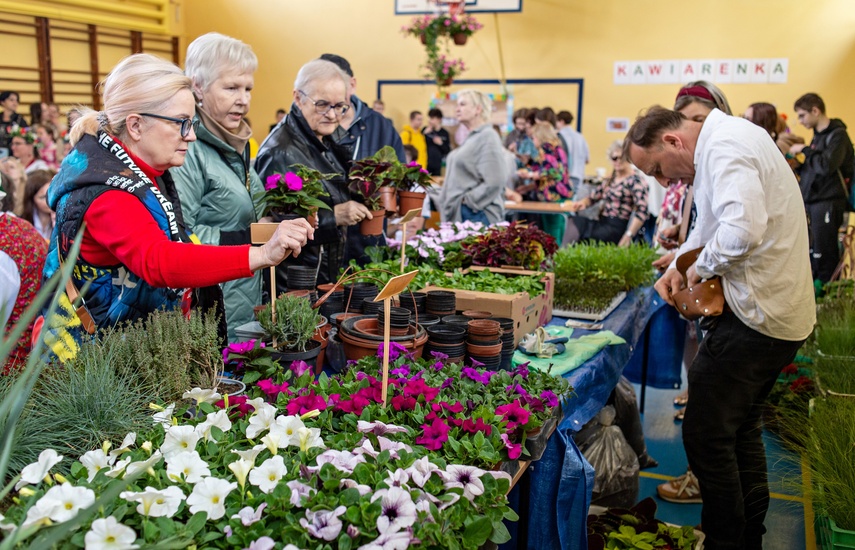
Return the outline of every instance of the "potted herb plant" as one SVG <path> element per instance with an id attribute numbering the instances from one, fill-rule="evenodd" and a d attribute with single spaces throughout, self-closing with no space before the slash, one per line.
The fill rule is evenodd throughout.
<path id="1" fill-rule="evenodd" d="M 265 332 L 272 340 L 271 344 L 275 351 L 273 355 L 276 360 L 287 363 L 294 361 L 301 360 L 314 365 L 321 348 L 321 342 L 312 339 L 316 329 L 321 323 L 321 316 L 312 306 L 311 302 L 306 298 L 284 294 L 275 300 L 275 316 L 270 304 L 258 313 L 258 320 Z"/>
<path id="2" fill-rule="evenodd" d="M 273 212 L 305 218 L 315 227 L 318 209 L 332 210 L 320 197 L 328 197 L 329 193 L 324 188 L 323 181 L 338 176 L 338 174 L 325 174 L 300 164 L 293 166 L 294 170 L 284 174 L 275 173 L 267 177 L 265 184 L 265 192 L 255 197 L 263 202 L 263 215 Z"/>

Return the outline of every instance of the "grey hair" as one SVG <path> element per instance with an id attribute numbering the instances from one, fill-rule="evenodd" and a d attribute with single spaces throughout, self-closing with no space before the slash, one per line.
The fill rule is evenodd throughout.
<path id="1" fill-rule="evenodd" d="M 216 32 L 210 32 L 197 38 L 188 46 L 185 63 L 185 74 L 192 79 L 194 85 L 204 91 L 219 77 L 224 70 L 236 69 L 240 74 L 256 72 L 258 65 L 258 59 L 250 46 L 239 40 Z"/>
<path id="2" fill-rule="evenodd" d="M 300 90 L 311 96 L 314 92 L 318 83 L 331 81 L 337 79 L 341 80 L 346 90 L 348 89 L 350 77 L 335 64 L 329 61 L 319 59 L 315 59 L 303 65 L 300 69 L 295 80 L 294 86 L 295 90 Z"/>
<path id="3" fill-rule="evenodd" d="M 492 115 L 492 102 L 489 96 L 477 90 L 471 89 L 464 89 L 458 93 L 458 99 L 459 99 L 465 96 L 470 98 L 475 106 L 481 107 L 481 118 L 483 123 L 489 122 Z"/>
<path id="4" fill-rule="evenodd" d="M 610 158 L 615 153 L 620 153 L 622 158 L 624 158 L 624 140 L 616 140 L 610 144 L 607 150 L 607 154 Z"/>
<path id="5" fill-rule="evenodd" d="M 676 99 L 674 107 L 674 111 L 680 111 L 692 103 L 699 103 L 711 109 L 717 108 L 728 115 L 732 115 L 731 109 L 724 93 L 715 85 L 707 81 L 701 80 L 685 84 L 682 88 L 686 88 L 698 86 L 706 89 L 714 99 L 713 103 L 706 99 L 693 96 L 681 96 Z"/>
<path id="6" fill-rule="evenodd" d="M 191 81 L 177 66 L 154 55 L 141 53 L 128 56 L 121 60 L 100 84 L 104 107 L 103 111 L 98 112 L 85 108 L 81 109 L 81 117 L 73 126 L 70 133 L 70 144 L 75 145 L 85 134 L 96 135 L 99 130 L 103 130 L 110 134 L 123 140 L 127 137 L 126 118 L 132 114 L 147 112 L 157 112 L 162 105 L 170 100 L 181 90 L 191 91 Z"/>

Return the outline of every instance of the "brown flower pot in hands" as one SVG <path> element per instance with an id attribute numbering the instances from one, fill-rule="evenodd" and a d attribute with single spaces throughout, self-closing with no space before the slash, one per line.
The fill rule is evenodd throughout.
<path id="1" fill-rule="evenodd" d="M 426 192 L 419 192 L 399 190 L 398 193 L 398 215 L 402 216 L 411 210 L 416 209 L 422 209 L 426 196 Z"/>
<path id="2" fill-rule="evenodd" d="M 381 186 L 378 190 L 380 197 L 380 206 L 384 209 L 388 216 L 392 216 L 398 211 L 397 196 L 396 189 L 390 186 Z"/>
<path id="3" fill-rule="evenodd" d="M 316 211 L 307 215 L 305 219 L 307 220 L 311 227 L 316 228 L 318 227 L 318 218 L 317 213 Z"/>
<path id="4" fill-rule="evenodd" d="M 360 234 L 366 236 L 372 236 L 381 235 L 383 232 L 383 221 L 386 211 L 384 210 L 378 210 L 370 213 L 372 214 L 372 219 L 365 219 L 360 222 Z"/>
<path id="5" fill-rule="evenodd" d="M 452 38 L 455 44 L 456 45 L 465 45 L 468 39 L 468 35 L 467 35 L 463 33 L 455 33 Z"/>

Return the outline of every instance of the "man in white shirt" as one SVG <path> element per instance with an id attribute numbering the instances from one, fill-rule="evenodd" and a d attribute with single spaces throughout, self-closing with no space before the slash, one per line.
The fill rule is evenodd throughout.
<path id="1" fill-rule="evenodd" d="M 697 262 L 686 271 L 689 286 L 715 275 L 721 276 L 728 307 L 721 316 L 704 318 L 700 327 L 707 331 L 688 376 L 690 397 L 683 425 L 683 440 L 690 466 L 698 479 L 703 499 L 702 523 L 706 549 L 761 549 L 769 496 L 760 419 L 762 406 L 781 369 L 790 363 L 815 324 L 815 306 L 808 250 L 807 222 L 798 185 L 783 156 L 765 131 L 749 122 L 714 109 L 702 124 L 687 119 L 677 112 L 655 106 L 637 120 L 627 135 L 626 146 L 634 164 L 665 186 L 680 179 L 694 180 L 694 197 L 698 214 L 695 228 L 677 254 L 706 245 Z M 673 265 L 654 286 L 663 299 L 674 305 L 671 294 L 686 285 Z"/>

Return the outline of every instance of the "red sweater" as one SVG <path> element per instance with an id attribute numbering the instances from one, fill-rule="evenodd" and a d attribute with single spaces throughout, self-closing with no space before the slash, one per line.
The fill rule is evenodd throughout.
<path id="1" fill-rule="evenodd" d="M 110 190 L 96 197 L 83 216 L 86 225 L 82 242 L 81 256 L 86 262 L 98 266 L 111 266 L 122 264 L 154 287 L 167 287 L 176 288 L 208 286 L 239 278 L 253 276 L 249 266 L 249 245 L 227 246 L 200 245 L 171 241 L 166 235 L 139 199 L 124 190 Z M 129 155 L 154 183 L 162 173 L 153 169 L 125 148 Z"/>

